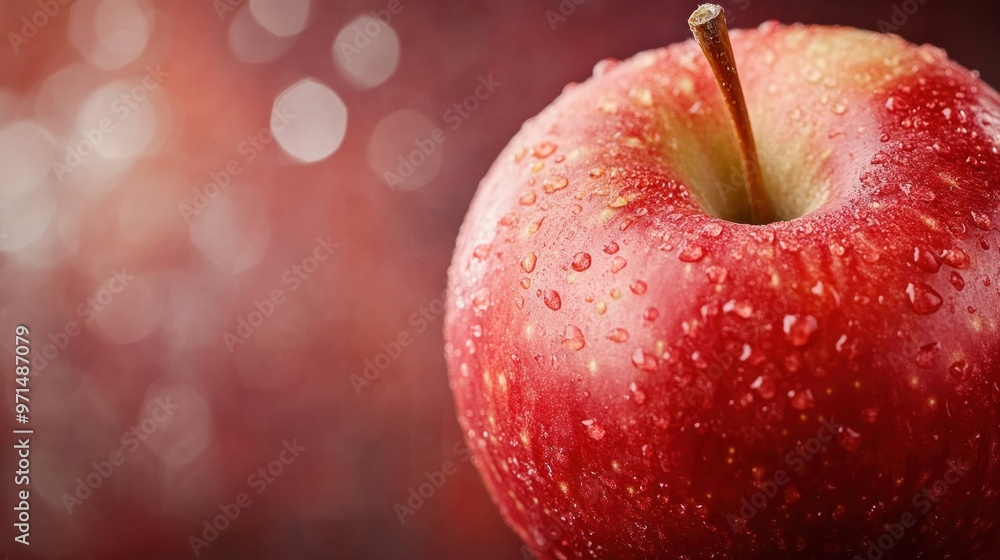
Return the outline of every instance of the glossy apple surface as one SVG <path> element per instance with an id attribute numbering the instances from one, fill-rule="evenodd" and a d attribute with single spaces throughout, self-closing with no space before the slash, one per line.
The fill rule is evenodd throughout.
<path id="1" fill-rule="evenodd" d="M 1000 245 L 996 232 L 1000 186 L 1000 95 L 936 48 L 911 46 L 900 38 L 843 28 L 768 25 L 732 34 L 770 201 L 782 222 L 750 226 L 734 138 L 714 79 L 694 42 L 598 64 L 593 78 L 572 88 L 520 130 L 483 180 L 461 232 L 450 275 L 446 349 L 459 417 L 479 469 L 508 523 L 539 557 L 782 558 L 980 558 L 992 552 L 1000 494 Z"/>

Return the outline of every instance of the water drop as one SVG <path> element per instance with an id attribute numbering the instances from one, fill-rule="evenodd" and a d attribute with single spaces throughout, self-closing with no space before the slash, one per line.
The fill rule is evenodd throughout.
<path id="1" fill-rule="evenodd" d="M 949 368 L 949 374 L 954 378 L 958 380 L 962 380 L 967 376 L 969 368 L 968 364 L 965 360 L 961 360 L 952 364 Z"/>
<path id="2" fill-rule="evenodd" d="M 749 302 L 743 301 L 730 300 L 723 305 L 723 311 L 727 313 L 734 313 L 744 319 L 749 319 L 752 315 L 754 311 L 753 305 Z"/>
<path id="3" fill-rule="evenodd" d="M 552 310 L 559 310 L 561 307 L 561 298 L 558 292 L 554 290 L 550 289 L 546 289 L 543 293 L 543 300 L 545 305 Z"/>
<path id="4" fill-rule="evenodd" d="M 973 211 L 972 214 L 974 222 L 978 228 L 987 232 L 993 228 L 992 218 L 986 213 L 981 213 Z"/>
<path id="5" fill-rule="evenodd" d="M 646 396 L 644 392 L 640 389 L 638 387 L 635 382 L 632 382 L 629 387 L 629 391 L 632 393 L 631 397 L 634 402 L 638 405 L 642 405 L 646 400 Z"/>
<path id="6" fill-rule="evenodd" d="M 776 387 L 773 381 L 764 376 L 758 376 L 750 386 L 751 389 L 757 390 L 760 395 L 765 399 L 770 400 L 776 394 Z"/>
<path id="7" fill-rule="evenodd" d="M 608 254 L 616 254 L 619 250 L 619 245 L 613 240 L 606 244 L 604 248 L 604 252 Z"/>
<path id="8" fill-rule="evenodd" d="M 555 152 L 558 146 L 552 142 L 544 141 L 537 144 L 532 151 L 533 155 L 538 158 L 545 158 Z"/>
<path id="9" fill-rule="evenodd" d="M 702 231 L 704 236 L 712 238 L 716 238 L 720 236 L 724 232 L 724 228 L 721 224 L 713 222 L 708 224 L 704 227 Z"/>
<path id="10" fill-rule="evenodd" d="M 573 260 L 571 266 L 574 270 L 578 272 L 582 272 L 588 269 L 591 265 L 592 260 L 590 255 L 585 252 L 581 252 L 574 255 Z"/>
<path id="11" fill-rule="evenodd" d="M 931 252 L 920 248 L 915 248 L 914 251 L 913 261 L 920 269 L 926 272 L 935 273 L 939 271 L 941 267 L 940 260 Z"/>
<path id="12" fill-rule="evenodd" d="M 627 341 L 629 337 L 628 331 L 622 328 L 615 328 L 607 334 L 606 338 L 614 342 L 621 343 Z"/>
<path id="13" fill-rule="evenodd" d="M 519 204 L 524 206 L 528 206 L 533 205 L 536 200 L 536 196 L 534 192 L 530 191 L 526 191 L 520 195 L 519 200 Z"/>
<path id="14" fill-rule="evenodd" d="M 656 320 L 659 315 L 659 311 L 655 308 L 651 307 L 646 309 L 643 315 L 644 320 L 652 322 Z"/>
<path id="15" fill-rule="evenodd" d="M 520 265 L 523 271 L 527 273 L 531 273 L 535 268 L 537 260 L 535 253 L 531 252 L 522 259 Z"/>
<path id="16" fill-rule="evenodd" d="M 941 347 L 939 343 L 932 343 L 923 346 L 918 349 L 916 359 L 916 363 L 923 368 L 928 368 L 932 367 Z"/>
<path id="17" fill-rule="evenodd" d="M 595 77 L 604 75 L 605 74 L 620 64 L 620 60 L 613 58 L 606 58 L 596 63 L 593 69 L 593 74 Z"/>
<path id="18" fill-rule="evenodd" d="M 585 345 L 585 339 L 581 330 L 577 327 L 572 325 L 568 325 L 565 330 L 561 343 L 564 348 L 575 351 L 581 350 Z"/>
<path id="19" fill-rule="evenodd" d="M 636 349 L 631 358 L 633 365 L 640 370 L 645 371 L 655 371 L 657 368 L 657 361 L 655 356 L 641 349 Z"/>
<path id="20" fill-rule="evenodd" d="M 583 426 L 584 425 L 588 435 L 593 439 L 597 441 L 601 440 L 605 435 L 605 430 L 599 425 L 598 425 L 594 419 L 591 419 L 582 421 Z"/>
<path id="21" fill-rule="evenodd" d="M 547 194 L 551 194 L 565 188 L 568 184 L 568 180 L 565 176 L 555 175 L 546 179 L 543 184 L 543 189 Z"/>
<path id="22" fill-rule="evenodd" d="M 940 309 L 943 303 L 942 297 L 931 287 L 925 283 L 920 281 L 916 281 L 909 284 L 906 290 L 906 293 L 916 313 L 923 315 L 928 315 L 934 313 Z"/>
<path id="23" fill-rule="evenodd" d="M 484 245 L 479 245 L 474 249 L 473 256 L 475 259 L 482 260 L 486 259 L 489 256 L 490 246 L 483 244 Z"/>
<path id="24" fill-rule="evenodd" d="M 625 259 L 617 255 L 612 261 L 611 270 L 612 273 L 616 273 L 620 271 L 627 266 L 627 262 Z"/>
<path id="25" fill-rule="evenodd" d="M 678 257 L 680 261 L 691 263 L 700 261 L 705 255 L 705 250 L 698 246 L 688 245 L 679 252 Z"/>
<path id="26" fill-rule="evenodd" d="M 956 290 L 961 291 L 965 288 L 965 281 L 963 277 L 957 272 L 953 271 L 950 275 L 949 279 L 952 284 Z"/>
<path id="27" fill-rule="evenodd" d="M 815 317 L 807 314 L 804 318 L 797 315 L 785 315 L 783 322 L 783 329 L 786 337 L 793 346 L 800 347 L 805 346 L 809 341 L 812 336 L 818 329 L 818 323 Z"/>
<path id="28" fill-rule="evenodd" d="M 473 296 L 473 306 L 476 310 L 483 311 L 487 310 L 489 306 L 489 291 L 484 288 L 476 292 Z"/>
<path id="29" fill-rule="evenodd" d="M 724 267 L 716 265 L 711 265 L 706 270 L 706 275 L 710 282 L 717 284 L 722 284 L 725 282 L 728 275 L 728 270 Z"/>
<path id="30" fill-rule="evenodd" d="M 794 409 L 801 411 L 814 407 L 814 398 L 810 390 L 803 391 L 791 391 L 787 394 L 791 400 L 791 404 Z"/>
<path id="31" fill-rule="evenodd" d="M 644 294 L 647 290 L 647 284 L 642 280 L 637 280 L 630 285 L 630 289 L 634 294 L 639 295 Z"/>
<path id="32" fill-rule="evenodd" d="M 943 251 L 941 257 L 944 262 L 950 266 L 957 269 L 962 270 L 969 268 L 970 262 L 970 258 L 967 252 L 960 248 L 957 248 Z"/>

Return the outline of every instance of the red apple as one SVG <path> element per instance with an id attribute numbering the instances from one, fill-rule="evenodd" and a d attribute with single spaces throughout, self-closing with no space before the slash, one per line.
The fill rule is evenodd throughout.
<path id="1" fill-rule="evenodd" d="M 547 558 L 986 558 L 1000 532 L 1000 244 L 995 225 L 1000 223 L 1000 95 L 935 47 L 911 45 L 898 37 L 844 28 L 770 24 L 731 35 L 759 153 L 764 198 L 776 221 L 752 225 L 734 129 L 710 66 L 693 41 L 639 54 L 624 62 L 602 61 L 587 82 L 573 86 L 518 133 L 483 180 L 460 234 L 450 276 L 446 351 L 459 417 L 481 474 L 507 521 L 535 555 Z"/>

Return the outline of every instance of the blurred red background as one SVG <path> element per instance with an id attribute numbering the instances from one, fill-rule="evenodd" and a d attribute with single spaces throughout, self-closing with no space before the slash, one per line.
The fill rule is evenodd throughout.
<path id="1" fill-rule="evenodd" d="M 6 0 L 0 10 L 0 186 L 0 341 L 3 352 L 3 429 L 25 428 L 14 421 L 14 328 L 29 326 L 32 352 L 31 397 L 30 548 L 15 543 L 14 435 L 6 435 L 0 458 L 5 529 L 1 550 L 13 558 L 523 558 L 520 544 L 495 511 L 461 445 L 443 360 L 440 304 L 454 240 L 479 179 L 521 123 L 555 98 L 567 82 L 586 80 L 595 62 L 687 39 L 692 2 L 381 0 L 209 0 L 174 2 L 143 0 Z M 936 44 L 995 86 L 1000 83 L 995 37 L 1000 4 L 935 0 L 818 1 L 722 0 L 733 27 L 750 27 L 770 19 L 893 30 L 913 42 Z"/>

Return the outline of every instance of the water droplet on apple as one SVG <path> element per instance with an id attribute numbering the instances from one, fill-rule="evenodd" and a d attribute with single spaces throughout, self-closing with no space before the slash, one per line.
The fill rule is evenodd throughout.
<path id="1" fill-rule="evenodd" d="M 627 266 L 627 262 L 625 259 L 617 255 L 612 261 L 611 270 L 612 273 L 616 273 L 620 271 Z"/>
<path id="2" fill-rule="evenodd" d="M 932 343 L 923 346 L 918 349 L 916 359 L 916 363 L 923 368 L 928 368 L 932 367 L 941 347 L 939 343 Z"/>
<path id="3" fill-rule="evenodd" d="M 801 391 L 789 391 L 788 395 L 791 400 L 791 404 L 794 409 L 801 411 L 814 407 L 814 399 L 811 390 L 807 390 Z"/>
<path id="4" fill-rule="evenodd" d="M 585 341 L 583 333 L 578 327 L 569 324 L 564 331 L 563 339 L 561 342 L 562 346 L 570 350 L 577 351 L 581 349 L 585 346 Z"/>
<path id="5" fill-rule="evenodd" d="M 590 255 L 585 252 L 581 252 L 574 255 L 571 266 L 576 272 L 582 272 L 588 269 L 591 265 L 592 260 Z"/>
<path id="6" fill-rule="evenodd" d="M 565 176 L 559 175 L 553 175 L 545 180 L 543 184 L 543 189 L 546 194 L 551 194 L 565 188 L 568 184 L 568 180 Z"/>
<path id="7" fill-rule="evenodd" d="M 646 398 L 645 392 L 638 388 L 637 384 L 633 381 L 629 386 L 629 390 L 631 394 L 631 400 L 637 404 L 637 405 L 641 405 L 645 402 Z"/>
<path id="8" fill-rule="evenodd" d="M 546 289 L 543 293 L 543 300 L 545 305 L 552 310 L 556 311 L 561 308 L 561 298 L 558 292 L 554 290 L 550 289 Z"/>
<path id="9" fill-rule="evenodd" d="M 708 224 L 703 228 L 702 232 L 705 237 L 715 238 L 720 237 L 724 230 L 724 226 L 718 223 L 714 222 Z"/>
<path id="10" fill-rule="evenodd" d="M 544 141 L 539 143 L 533 148 L 532 153 L 535 157 L 540 158 L 545 158 L 549 156 L 556 151 L 557 145 L 548 141 Z"/>
<path id="11" fill-rule="evenodd" d="M 596 424 L 596 420 L 593 419 L 583 420 L 582 422 L 589 436 L 596 441 L 602 440 L 606 432 L 600 425 Z"/>
<path id="12" fill-rule="evenodd" d="M 808 315 L 801 317 L 797 315 L 786 315 L 783 320 L 783 329 L 786 337 L 793 346 L 802 347 L 808 344 L 812 336 L 818 329 L 818 322 L 814 316 Z"/>
<path id="13" fill-rule="evenodd" d="M 620 60 L 613 58 L 606 58 L 596 63 L 593 69 L 593 75 L 596 77 L 603 75 L 620 64 Z"/>
<path id="14" fill-rule="evenodd" d="M 832 110 L 835 115 L 842 115 L 846 113 L 848 109 L 846 105 L 839 103 L 833 104 Z"/>
<path id="15" fill-rule="evenodd" d="M 604 252 L 608 254 L 616 254 L 619 250 L 619 245 L 613 240 L 606 244 L 604 248 Z"/>
<path id="16" fill-rule="evenodd" d="M 679 252 L 678 257 L 680 261 L 690 263 L 697 262 L 703 259 L 705 255 L 704 249 L 699 246 L 691 245 L 687 245 Z"/>
<path id="17" fill-rule="evenodd" d="M 617 343 L 621 343 L 627 341 L 629 337 L 628 331 L 622 328 L 615 328 L 607 334 L 606 338 L 612 341 Z"/>
<path id="18" fill-rule="evenodd" d="M 631 358 L 633 365 L 640 370 L 645 371 L 655 371 L 658 366 L 656 356 L 641 349 L 636 349 Z"/>
<path id="19" fill-rule="evenodd" d="M 535 268 L 537 260 L 535 253 L 531 252 L 522 259 L 520 264 L 523 271 L 527 273 L 531 273 Z"/>
<path id="20" fill-rule="evenodd" d="M 962 380 L 967 376 L 969 368 L 968 364 L 965 360 L 961 360 L 952 364 L 949 368 L 949 373 L 954 379 L 958 380 Z"/>
<path id="21" fill-rule="evenodd" d="M 934 313 L 940 309 L 943 303 L 943 299 L 932 287 L 925 283 L 920 281 L 915 281 L 907 286 L 906 293 L 916 313 L 923 315 L 928 315 Z"/>
<path id="22" fill-rule="evenodd" d="M 957 248 L 943 251 L 941 257 L 944 262 L 950 266 L 960 270 L 968 269 L 971 261 L 967 252 L 960 248 Z"/>
<path id="23" fill-rule="evenodd" d="M 646 309 L 643 315 L 644 320 L 652 322 L 656 320 L 659 316 L 659 312 L 655 307 L 651 307 Z"/>
<path id="24" fill-rule="evenodd" d="M 887 163 L 889 160 L 889 156 L 883 151 L 878 151 L 873 157 L 871 161 L 871 165 L 881 165 Z"/>
<path id="25" fill-rule="evenodd" d="M 756 390 L 764 399 L 769 400 L 774 397 L 776 391 L 776 387 L 774 383 L 770 378 L 763 376 L 758 376 L 750 386 L 750 388 Z"/>
<path id="26" fill-rule="evenodd" d="M 913 260 L 917 267 L 926 272 L 935 273 L 939 271 L 941 267 L 941 264 L 938 258 L 931 252 L 918 247 L 914 249 Z"/>
<path id="27" fill-rule="evenodd" d="M 753 305 L 749 302 L 743 301 L 730 300 L 724 304 L 722 310 L 726 313 L 734 313 L 744 319 L 749 319 L 752 315 L 754 311 Z"/>
<path id="28" fill-rule="evenodd" d="M 486 311 L 489 306 L 489 291 L 485 288 L 477 291 L 473 296 L 473 305 L 474 309 L 481 311 Z"/>
<path id="29" fill-rule="evenodd" d="M 725 283 L 729 271 L 724 267 L 716 265 L 711 265 L 706 270 L 706 275 L 710 282 L 717 284 L 721 284 Z"/>
<path id="30" fill-rule="evenodd" d="M 630 285 L 630 289 L 634 294 L 639 295 L 644 294 L 647 290 L 647 285 L 645 281 L 641 280 L 637 280 Z"/>
<path id="31" fill-rule="evenodd" d="M 533 204 L 536 200 L 536 194 L 532 191 L 526 191 L 520 195 L 519 200 L 519 204 L 525 206 L 529 206 Z"/>
<path id="32" fill-rule="evenodd" d="M 965 288 L 965 281 L 963 277 L 957 272 L 953 271 L 950 275 L 949 279 L 952 284 L 956 290 L 961 291 Z"/>
<path id="33" fill-rule="evenodd" d="M 992 218 L 986 213 L 980 213 L 973 210 L 972 214 L 974 222 L 978 228 L 987 232 L 993 228 Z"/>

